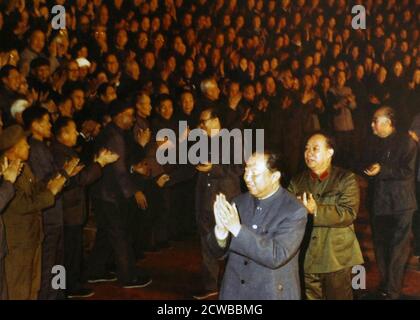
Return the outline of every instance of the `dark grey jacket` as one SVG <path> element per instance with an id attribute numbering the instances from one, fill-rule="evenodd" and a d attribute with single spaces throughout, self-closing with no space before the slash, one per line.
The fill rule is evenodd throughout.
<path id="1" fill-rule="evenodd" d="M 130 146 L 127 142 L 125 132 L 113 123 L 109 123 L 102 131 L 96 140 L 95 147 L 95 152 L 98 152 L 101 148 L 105 148 L 119 155 L 119 159 L 115 162 L 102 169 L 102 178 L 93 186 L 92 195 L 95 198 L 114 203 L 133 197 L 138 188 L 135 184 L 133 175 L 130 174 L 130 165 L 129 161 L 130 153 Z"/>
<path id="2" fill-rule="evenodd" d="M 53 178 L 60 173 L 64 175 L 64 172 L 55 164 L 54 157 L 50 148 L 46 143 L 35 139 L 32 136 L 29 140 L 30 149 L 29 163 L 34 175 L 38 181 L 46 186 L 49 180 Z M 48 226 L 53 227 L 58 227 L 63 225 L 63 211 L 61 194 L 57 196 L 54 206 L 47 209 L 43 210 L 43 223 L 44 227 Z"/>
<path id="3" fill-rule="evenodd" d="M 381 166 L 381 170 L 379 174 L 373 178 L 369 178 L 369 188 L 368 197 L 370 210 L 375 215 L 388 215 L 401 214 L 410 211 L 414 211 L 417 207 L 415 192 L 415 178 L 417 149 L 416 144 L 407 133 L 400 133 L 396 132 L 384 139 L 374 137 L 371 142 L 367 151 L 368 159 L 365 163 L 365 167 L 378 162 Z"/>
<path id="4" fill-rule="evenodd" d="M 248 193 L 242 194 L 233 200 L 239 212 L 242 226 L 237 238 L 232 236 L 226 250 L 221 249 L 218 244 L 213 230 L 208 234 L 208 243 L 213 254 L 217 257 L 227 256 L 228 260 L 220 292 L 220 300 L 296 300 L 301 298 L 299 275 L 298 254 L 305 230 L 307 218 L 307 211 L 296 199 L 296 198 L 281 187 L 276 193 L 267 199 L 259 201 Z"/>
<path id="5" fill-rule="evenodd" d="M 85 223 L 87 211 L 86 213 L 86 192 L 85 187 L 91 184 L 101 177 L 101 168 L 99 164 L 95 163 L 86 166 L 79 174 L 73 177 L 68 180 L 65 187 L 62 192 L 62 196 L 64 225 L 81 225 Z M 54 159 L 58 167 L 63 167 L 66 161 L 68 161 L 72 158 L 79 157 L 76 151 L 58 142 L 54 141 L 51 147 Z"/>
<path id="6" fill-rule="evenodd" d="M 241 193 L 240 184 L 241 177 L 244 169 L 242 164 L 227 164 L 223 164 L 223 160 L 226 160 L 226 154 L 224 154 L 222 147 L 223 141 L 220 135 L 208 139 L 209 146 L 208 161 L 210 163 L 212 159 L 211 148 L 212 145 L 219 146 L 219 157 L 218 164 L 213 163 L 210 171 L 205 173 L 197 171 L 196 196 L 196 215 L 199 232 L 204 235 L 208 233 L 215 225 L 213 213 L 213 204 L 217 194 L 224 193 L 228 201 L 230 201 Z M 230 161 L 232 163 L 234 159 L 233 148 L 230 151 Z"/>

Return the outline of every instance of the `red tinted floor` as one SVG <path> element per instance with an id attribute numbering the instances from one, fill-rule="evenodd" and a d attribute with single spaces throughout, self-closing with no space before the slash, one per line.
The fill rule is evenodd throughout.
<path id="1" fill-rule="evenodd" d="M 91 288 L 95 290 L 95 295 L 88 300 L 117 299 L 131 300 L 140 299 L 155 300 L 191 299 L 192 293 L 198 289 L 199 280 L 200 254 L 198 239 L 192 238 L 188 240 L 180 242 L 173 242 L 173 247 L 156 253 L 146 253 L 146 258 L 138 263 L 138 266 L 148 272 L 153 277 L 153 283 L 146 288 L 138 289 L 124 289 L 113 283 L 90 285 Z M 379 282 L 379 274 L 374 260 L 373 247 L 371 241 L 371 234 L 366 211 L 362 205 L 356 225 L 357 234 L 365 257 L 366 277 L 367 290 L 370 291 L 375 289 Z M 420 271 L 407 270 L 405 277 L 404 284 L 403 294 L 415 299 L 420 299 Z M 363 290 L 355 292 L 355 296 L 360 296 L 368 291 Z M 364 192 L 362 192 L 362 203 L 364 203 L 363 196 Z"/>

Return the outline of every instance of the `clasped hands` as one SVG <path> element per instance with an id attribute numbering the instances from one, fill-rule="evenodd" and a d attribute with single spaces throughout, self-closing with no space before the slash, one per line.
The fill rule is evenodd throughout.
<path id="1" fill-rule="evenodd" d="M 223 240 L 227 238 L 230 231 L 235 237 L 239 234 L 241 227 L 238 211 L 235 204 L 231 205 L 226 199 L 225 194 L 218 194 L 214 203 L 214 214 L 216 223 L 215 230 L 217 238 Z"/>

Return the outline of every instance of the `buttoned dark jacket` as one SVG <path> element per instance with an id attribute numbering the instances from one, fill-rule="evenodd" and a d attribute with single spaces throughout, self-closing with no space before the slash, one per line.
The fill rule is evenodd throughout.
<path id="1" fill-rule="evenodd" d="M 82 225 L 86 219 L 86 196 L 85 187 L 91 184 L 101 177 L 102 170 L 99 164 L 95 163 L 88 165 L 77 175 L 69 179 L 62 193 L 63 212 L 64 222 L 65 225 Z M 64 145 L 54 140 L 51 147 L 55 162 L 58 167 L 63 167 L 66 161 L 68 161 L 73 158 L 79 158 L 78 154 L 75 150 Z"/>
<path id="2" fill-rule="evenodd" d="M 102 177 L 94 186 L 92 192 L 92 197 L 106 201 L 116 203 L 132 197 L 138 189 L 135 184 L 133 175 L 130 174 L 129 161 L 130 152 L 129 145 L 127 142 L 125 132 L 112 122 L 105 127 L 97 138 L 95 145 L 95 152 L 98 152 L 101 148 L 105 148 L 119 155 L 119 159 L 115 162 L 102 169 Z"/>
<path id="3" fill-rule="evenodd" d="M 218 193 L 223 193 L 229 201 L 241 193 L 240 184 L 240 180 L 243 173 L 243 165 L 237 164 L 222 164 L 222 158 L 219 159 L 219 164 L 212 164 L 212 169 L 208 172 L 198 172 L 196 187 L 196 208 L 197 222 L 200 233 L 207 234 L 209 230 L 213 228 L 215 224 L 213 212 L 213 204 Z M 231 163 L 233 163 L 234 158 L 232 153 L 231 156 Z M 220 149 L 219 155 L 222 157 L 222 150 Z M 212 142 L 209 142 L 209 150 L 211 147 Z M 210 150 L 209 159 L 211 159 L 211 150 Z M 219 137 L 217 136 L 212 139 L 219 139 Z M 219 147 L 223 144 L 220 142 Z"/>
<path id="4" fill-rule="evenodd" d="M 394 215 L 416 210 L 417 206 L 415 191 L 415 179 L 417 148 L 414 140 L 406 133 L 402 133 L 394 132 L 392 135 L 384 139 L 373 137 L 368 146 L 367 152 L 367 158 L 365 161 L 365 167 L 378 162 L 381 166 L 381 171 L 377 176 L 369 178 L 368 204 L 372 213 L 377 216 L 384 215 Z"/>
<path id="5" fill-rule="evenodd" d="M 55 177 L 58 173 L 64 174 L 56 164 L 50 147 L 45 142 L 30 138 L 29 140 L 30 150 L 29 163 L 34 175 L 40 183 L 46 186 L 49 180 Z M 43 211 L 43 222 L 44 226 L 58 227 L 63 225 L 63 212 L 62 199 L 61 195 L 57 195 L 54 206 Z"/>
<path id="6" fill-rule="evenodd" d="M 213 229 L 209 234 L 207 240 L 213 255 L 220 258 L 227 257 L 227 264 L 222 284 L 219 299 L 226 300 L 296 300 L 301 298 L 298 261 L 299 251 L 304 234 L 307 220 L 307 212 L 303 205 L 297 201 L 295 197 L 281 187 L 275 194 L 256 205 L 254 197 L 248 193 L 242 194 L 233 200 L 238 210 L 242 226 L 237 238 L 232 236 L 225 250 L 218 245 Z"/>

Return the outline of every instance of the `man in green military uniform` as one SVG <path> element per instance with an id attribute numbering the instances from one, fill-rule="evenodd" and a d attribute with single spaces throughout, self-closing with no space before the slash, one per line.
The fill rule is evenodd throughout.
<path id="1" fill-rule="evenodd" d="M 359 244 L 355 234 L 353 222 L 356 218 L 359 208 L 360 194 L 358 184 L 354 174 L 346 170 L 332 166 L 332 161 L 334 150 L 332 140 L 326 135 L 318 133 L 311 136 L 306 144 L 305 155 L 305 161 L 308 169 L 292 179 L 288 189 L 300 199 L 306 207 L 312 219 L 307 228 L 307 248 L 304 252 L 304 273 L 305 293 L 307 299 L 348 300 L 353 299 L 353 293 L 351 283 L 351 270 L 353 266 L 363 264 L 363 259 Z"/>
<path id="2" fill-rule="evenodd" d="M 8 250 L 5 260 L 5 268 L 6 284 L 8 288 L 9 299 L 16 300 L 37 299 L 38 293 L 40 287 L 41 263 L 40 259 L 42 238 L 41 210 L 54 204 L 54 197 L 62 188 L 65 182 L 65 177 L 59 176 L 50 180 L 46 186 L 37 182 L 27 162 L 29 155 L 29 146 L 27 142 L 27 135 L 21 127 L 16 124 L 5 129 L 0 136 L 0 164 L 6 158 L 9 163 L 18 160 L 24 162 L 22 172 L 14 184 L 15 195 L 4 210 L 3 215 Z"/>

